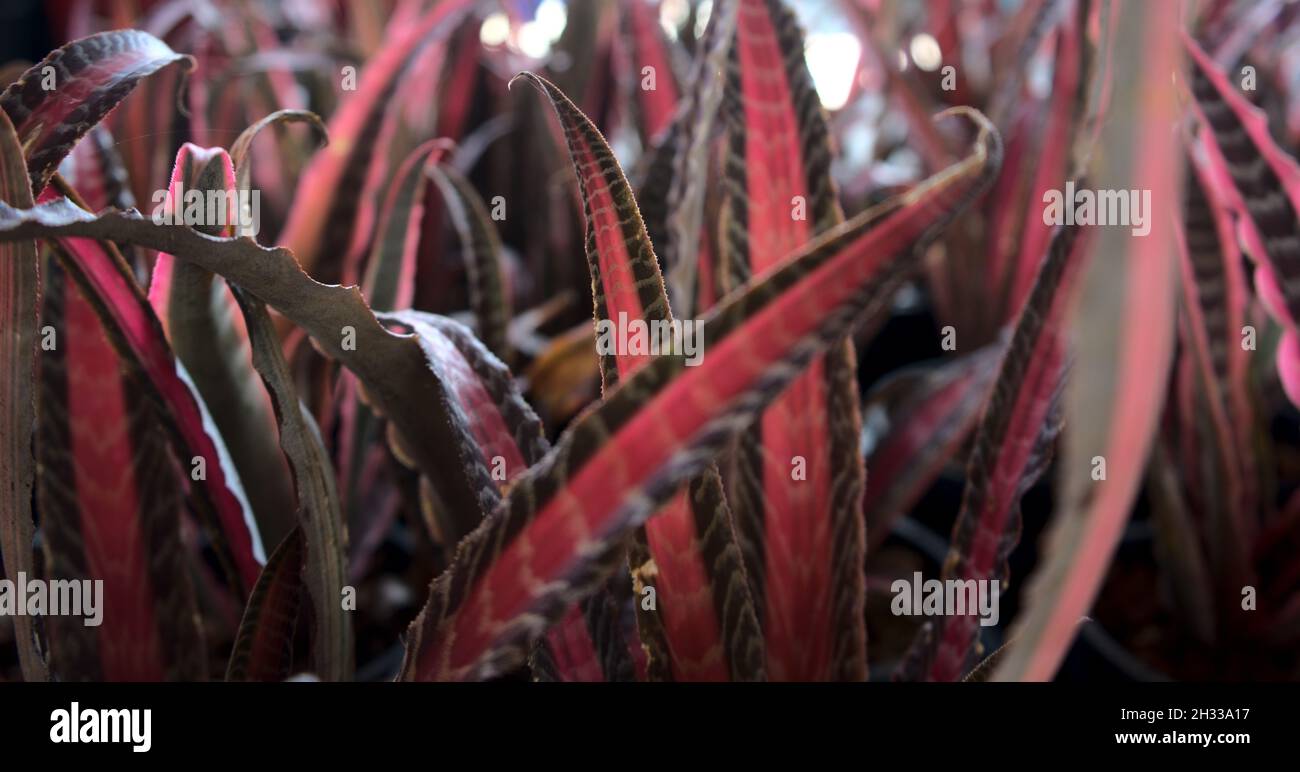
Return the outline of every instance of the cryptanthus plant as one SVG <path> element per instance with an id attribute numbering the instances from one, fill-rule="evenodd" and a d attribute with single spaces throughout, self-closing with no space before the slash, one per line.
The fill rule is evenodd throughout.
<path id="1" fill-rule="evenodd" d="M 547 0 L 535 19 L 493 0 L 400 0 L 360 4 L 217 2 L 220 13 L 146 2 L 140 20 L 107 3 L 70 18 L 49 7 L 54 34 L 70 41 L 34 64 L 6 66 L 0 113 L 0 555 L 6 577 L 103 581 L 102 625 L 62 616 L 18 615 L 0 634 L 0 676 L 39 680 L 278 680 L 305 673 L 322 680 L 793 681 L 1052 679 L 1097 634 L 1130 676 L 1202 677 L 1208 660 L 1233 677 L 1300 676 L 1300 521 L 1298 297 L 1300 204 L 1294 64 L 1300 13 L 1279 5 L 1264 25 L 1248 4 L 1039 0 L 970 9 L 953 5 L 825 3 L 857 43 L 840 62 L 848 92 L 830 99 L 814 52 L 830 43 L 782 0 L 663 4 L 647 0 Z M 912 575 L 950 587 L 992 587 L 1002 613 L 898 611 Z"/>

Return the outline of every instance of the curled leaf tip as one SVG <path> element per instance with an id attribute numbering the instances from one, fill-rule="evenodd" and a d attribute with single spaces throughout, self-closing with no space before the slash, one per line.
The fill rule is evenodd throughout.
<path id="1" fill-rule="evenodd" d="M 544 83 L 544 79 L 530 71 L 522 71 L 511 78 L 507 85 L 508 90 L 512 89 L 517 80 L 524 79 L 530 82 L 535 86 L 541 88 Z"/>

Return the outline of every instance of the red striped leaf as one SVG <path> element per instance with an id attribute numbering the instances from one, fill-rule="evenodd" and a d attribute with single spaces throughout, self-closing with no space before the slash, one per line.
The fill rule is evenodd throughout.
<path id="1" fill-rule="evenodd" d="M 895 520 L 910 511 L 976 426 L 996 372 L 1002 345 L 991 345 L 933 368 L 901 372 L 880 386 L 864 405 L 865 436 L 870 437 L 865 459 L 870 478 L 863 498 L 869 555 L 887 538 Z M 886 425 L 877 429 L 877 419 Z"/>
<path id="2" fill-rule="evenodd" d="M 1212 179 L 1208 163 L 1194 148 L 1189 148 L 1191 159 L 1185 185 L 1184 212 L 1188 252 L 1195 281 L 1195 297 L 1205 333 L 1209 363 L 1235 429 L 1235 442 L 1243 464 L 1243 478 L 1248 486 L 1254 478 L 1253 428 L 1255 424 L 1249 379 L 1251 353 L 1240 345 L 1241 330 L 1249 318 L 1250 293 L 1244 271 L 1233 218 Z M 1246 509 L 1253 509 L 1254 494 L 1246 490 Z"/>
<path id="3" fill-rule="evenodd" d="M 1098 591 L 1142 479 L 1165 394 L 1172 344 L 1175 249 L 1168 210 L 1147 212 L 1151 229 L 1146 236 L 1134 236 L 1128 227 L 1101 228 L 1080 289 L 1082 302 L 1070 321 L 1078 355 L 1065 401 L 1066 432 L 1061 461 L 1062 479 L 1056 512 L 1038 568 L 1027 589 L 1027 602 L 1012 629 L 1013 644 L 993 674 L 996 680 L 1045 680 L 1052 677 Z M 1148 191 L 1156 207 L 1174 202 L 1177 189 L 1177 146 L 1169 136 L 1179 111 L 1168 81 L 1180 63 L 1177 30 L 1168 23 L 1177 6 L 1174 2 L 1124 4 L 1116 21 L 1115 70 L 1133 75 L 1115 80 L 1109 119 L 1098 144 L 1106 150 L 1094 179 L 1101 189 Z M 1106 480 L 1093 480 L 1098 458 L 1105 460 Z"/>
<path id="4" fill-rule="evenodd" d="M 731 481 L 732 499 L 750 581 L 767 648 L 767 671 L 776 680 L 865 680 L 866 673 L 863 567 L 865 542 L 862 502 L 864 470 L 858 444 L 861 431 L 854 352 L 848 340 L 836 345 L 774 401 L 741 439 Z M 726 170 L 729 212 L 724 285 L 736 287 L 843 220 L 830 172 L 831 150 L 826 120 L 804 60 L 803 34 L 794 16 L 779 0 L 740 0 L 723 101 L 729 143 Z"/>
<path id="5" fill-rule="evenodd" d="M 944 567 L 944 580 L 1005 583 L 1008 575 L 1005 563 L 1020 536 L 1019 498 L 1046 471 L 1061 424 L 1059 398 L 1065 374 L 1065 344 L 1063 323 L 1077 283 L 1087 239 L 1078 237 L 1077 226 L 1057 231 L 1021 311 L 1001 363 L 974 442 L 967 469 L 967 482 L 962 505 L 953 529 L 952 545 Z M 975 645 L 979 618 L 968 610 L 966 614 L 942 618 L 935 639 L 935 648 L 928 675 L 929 680 L 954 681 L 966 674 L 981 654 Z"/>
<path id="6" fill-rule="evenodd" d="M 626 3 L 623 22 L 625 29 L 624 37 L 628 45 L 627 57 L 632 65 L 626 76 L 636 94 L 633 103 L 643 146 L 647 147 L 667 129 L 675 114 L 679 98 L 679 89 L 672 62 L 672 53 L 665 39 L 658 17 L 659 4 L 639 0 Z"/>
<path id="7" fill-rule="evenodd" d="M 465 326 L 446 318 L 413 310 L 380 315 L 382 321 L 399 323 L 409 327 L 417 334 L 435 375 L 453 398 L 462 420 L 487 466 L 498 457 L 503 463 L 496 488 L 505 488 L 530 466 L 540 459 L 548 448 L 541 422 L 519 392 L 508 369 Z"/>
<path id="8" fill-rule="evenodd" d="M 689 484 L 639 530 L 628 550 L 636 597 L 647 591 L 656 593 L 653 610 L 638 604 L 641 635 L 648 652 L 651 676 L 684 680 L 750 680 L 762 677 L 760 637 L 720 477 L 712 470 Z M 673 323 L 656 256 L 648 239 L 629 186 L 607 143 L 590 121 L 554 86 L 537 76 L 523 74 L 549 98 L 559 116 L 582 191 L 586 218 L 588 264 L 592 276 L 596 322 L 607 327 L 608 340 L 618 339 L 632 323 Z M 602 385 L 606 393 L 649 361 L 650 355 L 614 350 L 601 352 Z"/>
<path id="9" fill-rule="evenodd" d="M 507 368 L 466 328 L 450 319 L 420 312 L 408 311 L 381 316 L 382 320 L 403 324 L 418 334 L 440 384 L 449 391 L 455 418 L 465 427 L 462 436 L 482 460 L 485 475 L 495 482 L 497 492 L 503 492 L 530 466 L 537 462 L 549 448 L 539 419 L 520 394 Z M 631 654 L 618 622 L 619 612 L 608 585 L 572 608 L 569 614 L 549 631 L 543 644 L 544 671 L 551 677 L 546 680 L 631 680 L 633 669 Z"/>
<path id="10" fill-rule="evenodd" d="M 1191 87 L 1193 103 L 1206 130 L 1201 133 L 1216 182 L 1231 180 L 1226 200 L 1240 217 L 1239 225 L 1246 248 L 1256 262 L 1255 284 L 1257 294 L 1285 330 L 1277 352 L 1278 373 L 1292 403 L 1300 404 L 1300 297 L 1300 185 L 1300 165 L 1274 142 L 1270 134 L 1266 116 L 1242 96 L 1194 41 L 1184 32 L 1182 41 L 1192 60 Z"/>
<path id="11" fill-rule="evenodd" d="M 200 521 L 211 530 L 226 566 L 237 583 L 241 597 L 253 586 L 265 559 L 259 533 L 232 460 L 206 406 L 187 372 L 168 344 L 160 322 L 116 249 L 92 238 L 57 238 L 69 262 L 105 316 L 105 324 L 122 347 L 122 356 L 136 360 L 171 416 L 169 427 L 177 447 L 184 450 L 182 459 L 202 458 L 207 476 L 196 488 Z M 79 217 L 92 217 L 86 210 L 65 199 L 58 199 Z"/>
<path id="12" fill-rule="evenodd" d="M 1253 442 L 1251 411 L 1249 397 L 1242 392 L 1250 385 L 1243 380 L 1234 384 L 1232 369 L 1245 379 L 1244 351 L 1239 341 L 1245 318 L 1247 296 L 1233 230 L 1228 223 L 1223 234 L 1231 243 L 1225 250 L 1220 248 L 1220 235 L 1203 186 L 1193 165 L 1184 183 L 1184 215 L 1175 231 L 1182 297 L 1183 345 L 1180 355 L 1187 365 L 1178 369 L 1176 377 L 1189 399 L 1180 400 L 1183 433 L 1180 446 L 1189 457 L 1187 468 L 1200 472 L 1186 477 L 1202 522 L 1214 536 L 1209 542 L 1217 557 L 1218 578 L 1224 582 L 1221 599 L 1230 602 L 1249 579 L 1246 566 L 1250 562 L 1247 538 L 1255 529 Z"/>
<path id="13" fill-rule="evenodd" d="M 72 42 L 52 52 L 0 94 L 0 107 L 11 119 L 27 158 L 33 192 L 40 192 L 61 161 L 79 140 L 132 91 L 141 79 L 176 61 L 185 61 L 188 70 L 194 65 L 192 60 L 171 50 L 166 44 L 149 34 L 135 30 L 117 30 L 95 34 Z M 52 77 L 53 88 L 48 88 Z"/>
<path id="14" fill-rule="evenodd" d="M 439 46 L 473 4 L 473 0 L 453 0 L 439 4 L 397 30 L 396 36 L 372 59 L 360 76 L 356 91 L 345 99 L 329 123 L 330 146 L 316 156 L 300 178 L 295 199 L 280 239 L 295 252 L 305 269 L 312 273 L 326 258 L 323 245 L 328 245 L 335 258 L 321 266 L 325 280 L 336 280 L 341 274 L 342 247 L 352 244 L 359 231 L 371 228 L 356 217 L 366 192 L 378 190 L 373 174 L 387 166 L 378 156 L 378 139 L 404 75 L 428 44 Z"/>
<path id="15" fill-rule="evenodd" d="M 411 627 L 403 679 L 457 679 L 491 677 L 521 661 L 531 640 L 616 566 L 623 537 L 671 498 L 681 483 L 704 470 L 712 457 L 818 354 L 845 334 L 855 321 L 880 314 L 913 266 L 910 256 L 917 240 L 931 238 L 984 189 L 1001 156 L 996 136 L 980 116 L 983 131 L 973 154 L 895 201 L 861 215 L 806 247 L 705 318 L 703 335 L 707 353 L 700 367 L 687 367 L 681 356 L 660 356 L 652 359 L 570 427 L 551 453 L 519 479 L 488 520 L 462 543 L 447 572 L 434 582 L 428 604 Z"/>
<path id="16" fill-rule="evenodd" d="M 303 541 L 301 529 L 295 528 L 272 553 L 251 593 L 245 608 L 226 673 L 226 681 L 279 681 L 289 676 L 292 665 L 293 634 L 299 611 L 302 587 Z"/>
<path id="17" fill-rule="evenodd" d="M 169 411 L 145 363 L 119 341 L 125 332 L 99 305 L 122 299 L 99 294 L 78 270 L 88 262 L 112 263 L 94 240 L 70 239 L 58 243 L 59 267 L 50 260 L 44 288 L 43 323 L 53 330 L 51 350 L 41 350 L 38 442 L 38 494 L 46 577 L 52 581 L 102 581 L 101 625 L 88 628 L 80 617 L 51 616 L 45 629 L 52 673 L 60 680 L 190 680 L 206 678 L 207 664 L 187 552 L 181 545 L 181 524 L 185 509 L 185 485 L 191 484 L 189 456 L 179 451 L 168 431 Z M 147 308 L 139 297 L 127 299 L 123 305 Z"/>

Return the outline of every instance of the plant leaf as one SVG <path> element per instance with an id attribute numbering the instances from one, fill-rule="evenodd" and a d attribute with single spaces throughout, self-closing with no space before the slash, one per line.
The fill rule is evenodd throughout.
<path id="1" fill-rule="evenodd" d="M 507 333 L 511 316 L 510 297 L 507 287 L 500 237 L 484 203 L 470 183 L 454 168 L 445 163 L 431 169 L 431 175 L 442 194 L 445 206 L 460 237 L 468 277 L 470 306 L 476 321 L 478 336 L 494 354 L 507 363 L 512 359 Z"/>
<path id="2" fill-rule="evenodd" d="M 439 380 L 449 392 L 458 422 L 465 427 L 463 435 L 491 470 L 485 472 L 503 493 L 524 470 L 538 461 L 549 448 L 540 420 L 521 396 L 507 368 L 467 328 L 447 318 L 421 312 L 407 311 L 380 316 L 383 321 L 402 323 L 419 335 Z M 546 666 L 541 668 L 550 680 L 632 680 L 633 663 L 618 620 L 619 614 L 612 589 L 608 584 L 570 610 L 569 614 L 549 631 L 542 644 Z"/>
<path id="3" fill-rule="evenodd" d="M 7 362 L 5 378 L 0 383 L 0 437 L 4 438 L 0 451 L 0 557 L 11 582 L 21 574 L 35 577 L 32 499 L 35 474 L 33 443 L 36 411 L 37 345 L 41 283 L 37 250 L 34 241 L 26 240 L 0 244 L 0 328 L 0 362 Z M 0 201 L 21 208 L 31 208 L 33 201 L 27 170 L 13 125 L 7 116 L 0 117 Z M 31 616 L 15 615 L 14 622 L 18 654 L 25 681 L 48 681 L 48 669 L 37 644 Z"/>
<path id="4" fill-rule="evenodd" d="M 625 5 L 623 21 L 628 49 L 627 55 L 632 66 L 626 76 L 634 85 L 634 107 L 643 145 L 647 147 L 667 129 L 675 114 L 679 97 L 679 89 L 672 64 L 671 52 L 664 37 L 658 16 L 658 5 L 644 2 L 632 2 Z M 647 77 L 653 78 L 653 89 L 643 86 Z"/>
<path id="5" fill-rule="evenodd" d="M 972 353 L 930 368 L 900 372 L 868 396 L 863 415 L 871 417 L 877 410 L 886 414 L 887 427 L 877 437 L 870 418 L 864 433 L 872 437 L 865 461 L 871 477 L 863 499 L 869 554 L 886 540 L 896 519 L 909 512 L 976 426 L 996 372 L 1003 345 L 989 344 Z"/>
<path id="6" fill-rule="evenodd" d="M 248 330 L 253 362 L 265 385 L 275 413 L 280 445 L 292 471 L 297 503 L 297 525 L 282 546 L 292 539 L 300 541 L 294 548 L 292 600 L 280 597 L 279 603 L 292 603 L 296 614 L 300 573 L 305 572 L 308 594 L 313 603 L 316 626 L 313 647 L 316 670 L 326 680 L 347 680 L 352 676 L 354 655 L 350 617 L 344 613 L 340 600 L 347 577 L 347 534 L 335 482 L 336 477 L 314 420 L 306 408 L 302 406 L 281 349 L 280 340 L 263 303 L 240 288 L 231 287 Z M 247 191 L 251 180 L 251 147 L 261 129 L 289 121 L 305 121 L 312 125 L 319 140 L 329 142 L 323 123 L 312 112 L 284 110 L 270 114 L 244 131 L 232 146 L 231 159 L 237 192 Z M 288 662 L 261 663 L 262 658 L 275 655 L 264 646 L 253 653 L 252 678 L 284 677 L 280 666 L 288 668 Z M 292 612 L 286 629 L 281 621 L 270 632 L 271 637 L 292 633 Z M 260 616 L 252 622 L 258 627 L 248 633 L 258 639 L 263 635 Z M 233 654 L 228 678 L 239 677 Z M 258 583 L 272 573 L 272 581 L 283 581 L 267 568 Z M 241 623 L 240 636 L 246 634 Z M 235 651 L 240 651 L 238 638 Z"/>
<path id="7" fill-rule="evenodd" d="M 524 660 L 529 642 L 617 564 L 623 537 L 675 494 L 679 484 L 706 469 L 710 459 L 816 356 L 861 319 L 882 313 L 913 264 L 915 242 L 931 238 L 983 190 L 1001 155 L 997 138 L 981 115 L 966 112 L 983 127 L 973 154 L 894 201 L 861 215 L 812 243 L 707 317 L 702 332 L 707 354 L 700 367 L 686 367 L 682 356 L 656 356 L 571 426 L 553 450 L 514 484 L 493 514 L 461 544 L 447 571 L 432 586 L 428 604 L 411 627 L 402 679 L 489 678 Z"/>
<path id="8" fill-rule="evenodd" d="M 1184 221 L 1188 251 L 1195 283 L 1195 296 L 1205 334 L 1209 363 L 1235 429 L 1235 442 L 1242 466 L 1242 478 L 1247 487 L 1243 506 L 1247 511 L 1255 509 L 1257 493 L 1249 489 L 1256 476 L 1253 443 L 1254 411 L 1249 380 L 1251 353 L 1240 344 L 1240 331 L 1248 321 L 1250 296 L 1232 216 L 1214 186 L 1207 161 L 1189 147 L 1191 159 L 1184 189 Z"/>
<path id="9" fill-rule="evenodd" d="M 648 670 L 654 677 L 684 680 L 761 680 L 761 641 L 728 508 L 717 471 L 711 469 L 678 494 L 639 530 L 628 550 L 635 598 L 642 597 L 646 587 L 656 595 L 655 608 L 639 612 L 641 635 L 649 656 Z M 562 124 L 583 195 L 586 220 L 588 265 L 592 276 L 596 322 L 606 326 L 613 338 L 629 333 L 632 323 L 669 323 L 673 321 L 659 268 L 628 184 L 607 143 L 590 121 L 552 84 L 527 72 L 523 75 L 549 98 Z M 601 352 L 602 385 L 606 393 L 647 363 L 649 357 L 615 349 Z"/>
<path id="10" fill-rule="evenodd" d="M 251 163 L 244 163 L 239 160 L 250 157 L 253 141 L 264 128 L 275 126 L 290 122 L 303 122 L 310 126 L 320 146 L 327 146 L 329 142 L 328 129 L 319 116 L 307 110 L 281 109 L 268 114 L 244 130 L 230 147 L 229 154 L 233 161 L 236 173 L 236 182 L 238 190 L 248 190 L 252 187 L 251 178 Z"/>
<path id="11" fill-rule="evenodd" d="M 499 457 L 505 462 L 500 482 L 508 484 L 543 456 L 549 448 L 541 422 L 519 392 L 508 369 L 468 328 L 448 318 L 416 311 L 404 311 L 379 315 L 382 321 L 400 323 L 412 328 L 419 336 L 437 378 L 448 390 L 463 414 L 464 422 L 486 461 Z"/>
<path id="12" fill-rule="evenodd" d="M 330 146 L 315 156 L 299 180 L 297 194 L 280 239 L 297 255 L 305 270 L 314 273 L 324 259 L 325 246 L 341 257 L 344 246 L 352 245 L 360 220 L 357 216 L 372 165 L 385 163 L 377 156 L 378 140 L 401 79 L 428 44 L 439 45 L 474 4 L 474 0 L 452 0 L 441 2 L 399 30 L 396 36 L 370 61 L 350 97 L 344 100 L 329 123 Z M 334 282 L 340 275 L 341 264 L 337 258 L 321 266 L 321 278 Z"/>
<path id="13" fill-rule="evenodd" d="M 1023 494 L 1046 470 L 1060 426 L 1060 394 L 1065 374 L 1065 342 L 1061 329 L 1078 280 L 1086 239 L 1078 238 L 1078 225 L 1057 231 L 1019 315 L 975 437 L 967 469 L 967 482 L 942 579 L 1007 582 L 1006 560 L 1019 540 L 1021 527 L 1019 501 Z M 936 648 L 928 673 L 929 680 L 954 681 L 962 677 L 976 660 L 978 616 L 969 613 L 940 618 L 934 639 Z"/>
<path id="14" fill-rule="evenodd" d="M 247 294 L 242 288 L 232 287 L 248 328 L 254 364 L 272 398 L 279 427 L 280 444 L 293 472 L 298 504 L 298 524 L 303 540 L 305 584 L 313 604 L 316 632 L 313 642 L 317 671 L 322 679 L 330 681 L 349 680 L 353 669 L 353 645 L 350 618 L 340 603 L 346 581 L 344 559 L 347 552 L 347 537 L 335 487 L 335 476 L 315 422 L 300 401 L 269 314 L 261 301 Z"/>
<path id="15" fill-rule="evenodd" d="M 845 339 L 794 381 L 741 437 L 732 478 L 733 503 L 748 574 L 767 649 L 767 670 L 774 680 L 864 680 L 866 676 L 863 491 L 865 474 L 859 444 L 861 431 L 855 357 L 851 342 Z M 737 286 L 777 264 L 784 256 L 843 220 L 830 172 L 831 150 L 827 123 L 805 62 L 803 34 L 792 12 L 779 2 L 739 0 L 738 21 L 728 64 L 723 110 L 729 143 L 725 177 L 730 216 L 726 234 L 726 286 Z"/>
<path id="16" fill-rule="evenodd" d="M 1079 308 L 1072 318 L 1077 358 L 1065 400 L 1066 436 L 1061 462 L 1062 480 L 1057 507 L 1038 569 L 1027 589 L 1027 600 L 1009 635 L 1016 641 L 994 672 L 993 680 L 1047 680 L 1054 674 L 1100 586 L 1106 566 L 1118 542 L 1144 471 L 1166 389 L 1173 334 L 1174 246 L 1169 219 L 1158 211 L 1148 211 L 1151 232 L 1136 239 L 1127 228 L 1102 228 L 1083 281 Z M 1115 71 L 1131 73 L 1131 78 L 1115 80 L 1109 118 L 1098 145 L 1107 149 L 1095 178 L 1100 189 L 1150 191 L 1151 202 L 1173 202 L 1177 189 L 1177 148 L 1168 135 L 1178 113 L 1168 82 L 1179 63 L 1177 33 L 1169 23 L 1168 4 L 1127 4 L 1118 10 Z M 1106 480 L 1093 480 L 1097 458 L 1104 460 Z"/>
<path id="17" fill-rule="evenodd" d="M 11 119 L 27 158 L 33 192 L 39 193 L 62 160 L 79 140 L 132 91 L 141 79 L 176 61 L 185 61 L 187 71 L 193 67 L 193 60 L 170 49 L 166 44 L 149 34 L 135 30 L 114 30 L 76 40 L 52 52 L 0 94 L 0 107 Z M 55 88 L 46 89 L 51 77 Z"/>
<path id="18" fill-rule="evenodd" d="M 215 538 L 219 555 L 238 587 L 237 595 L 243 597 L 255 582 L 265 558 L 261 540 L 236 470 L 204 401 L 167 342 L 161 324 L 115 247 L 93 237 L 76 239 L 57 238 L 68 261 L 66 267 L 75 269 L 79 282 L 84 282 L 86 293 L 106 315 L 105 324 L 113 333 L 113 340 L 121 343 L 122 355 L 138 362 L 172 418 L 168 424 L 172 441 L 183 461 L 201 457 L 207 470 L 203 484 L 194 486 L 199 494 L 193 501 L 201 521 Z M 56 199 L 73 217 L 93 217 L 84 207 L 65 198 Z M 52 186 L 66 195 L 73 193 L 56 175 Z"/>
<path id="19" fill-rule="evenodd" d="M 1175 372 L 1186 397 L 1180 403 L 1184 433 L 1180 442 L 1189 459 L 1188 468 L 1200 472 L 1189 476 L 1186 485 L 1198 494 L 1201 523 L 1213 536 L 1209 540 L 1220 585 L 1216 599 L 1231 603 L 1239 595 L 1239 588 L 1251 582 L 1248 540 L 1255 529 L 1256 512 L 1248 482 L 1253 478 L 1251 424 L 1237 426 L 1229 408 L 1243 406 L 1240 401 L 1230 402 L 1227 389 L 1233 389 L 1230 360 L 1241 358 L 1229 352 L 1242 349 L 1238 339 L 1244 323 L 1246 292 L 1235 243 L 1223 252 L 1205 192 L 1193 166 L 1184 183 L 1184 214 L 1175 233 L 1182 299 L 1185 344 L 1180 353 L 1187 363 Z M 1225 255 L 1231 255 L 1237 265 L 1225 265 Z M 1226 238 L 1235 239 L 1231 226 L 1227 226 Z M 1234 305 L 1239 314 L 1230 322 Z"/>
<path id="20" fill-rule="evenodd" d="M 667 236 L 661 250 L 669 295 L 683 318 L 692 318 L 696 312 L 697 282 L 700 269 L 704 199 L 707 185 L 710 149 L 715 133 L 714 124 L 724 95 L 726 66 L 736 27 L 738 3 L 734 0 L 720 0 L 713 7 L 691 76 L 692 88 L 688 89 L 682 101 L 677 121 L 683 133 L 674 145 L 677 149 L 669 191 L 666 225 Z"/>
<path id="21" fill-rule="evenodd" d="M 1081 114 L 1086 107 L 1085 101 L 1087 81 L 1085 77 L 1083 26 L 1087 21 L 1079 17 L 1086 4 L 1080 4 L 1080 11 L 1076 11 L 1073 3 L 1069 3 L 1063 21 L 1057 29 L 1051 94 L 1047 108 L 1047 119 L 1039 143 L 1040 152 L 1034 162 L 1032 196 L 1029 201 L 1028 214 L 1018 235 L 1020 249 L 1005 311 L 1008 317 L 1021 309 L 1052 239 L 1052 231 L 1042 217 L 1035 216 L 1046 192 L 1061 189 L 1071 171 L 1068 167 L 1070 151 L 1077 133 L 1082 130 Z"/>
<path id="22" fill-rule="evenodd" d="M 53 331 L 54 347 L 42 351 L 38 441 L 38 497 L 46 578 L 56 581 L 102 580 L 101 625 L 87 627 L 81 617 L 49 616 L 45 628 L 52 674 L 62 681 L 103 680 L 117 681 L 198 680 L 206 678 L 206 655 L 186 550 L 182 548 L 181 531 L 186 476 L 166 430 L 168 404 L 159 399 L 146 364 L 113 339 L 124 334 L 93 300 L 123 303 L 118 295 L 94 295 L 93 285 L 72 273 L 86 263 L 112 263 L 96 242 L 70 238 L 57 244 L 60 266 L 51 261 L 45 275 L 43 321 Z"/>
<path id="23" fill-rule="evenodd" d="M 301 528 L 294 528 L 271 554 L 246 604 L 226 674 L 226 681 L 281 681 L 290 674 L 292 662 L 293 630 L 298 617 L 302 587 L 303 541 Z"/>
<path id="24" fill-rule="evenodd" d="M 271 400 L 254 370 L 246 322 L 227 283 L 209 271 L 161 252 L 155 261 L 149 287 L 149 299 L 179 360 L 184 364 L 218 428 L 243 483 L 263 537 L 277 544 L 293 526 L 294 492 L 290 471 L 276 442 L 276 420 Z M 201 201 L 238 189 L 231 157 L 221 148 L 200 148 L 186 142 L 178 152 L 165 200 L 160 206 L 179 221 L 193 214 L 187 200 L 194 191 L 202 196 Z M 232 197 L 200 214 L 198 229 L 214 236 L 236 236 L 237 223 L 243 223 L 226 201 L 241 205 Z M 222 218 L 223 222 L 205 223 L 212 214 Z"/>
<path id="25" fill-rule="evenodd" d="M 1271 315 L 1281 323 L 1285 332 L 1277 353 L 1278 372 L 1290 400 L 1300 406 L 1300 334 L 1296 325 L 1300 320 L 1300 261 L 1300 165 L 1277 145 L 1270 134 L 1266 116 L 1239 94 L 1196 43 L 1184 31 L 1183 43 L 1192 60 L 1191 87 L 1195 108 L 1208 131 L 1201 132 L 1209 163 L 1232 180 L 1226 201 L 1239 214 L 1243 240 L 1256 263 L 1255 290 Z"/>
<path id="26" fill-rule="evenodd" d="M 414 296 L 417 251 L 424 205 L 427 172 L 449 148 L 449 144 L 440 140 L 432 140 L 422 144 L 406 158 L 396 172 L 395 181 L 385 197 L 374 246 L 367 262 L 363 289 L 371 307 L 379 311 L 392 311 L 411 307 Z"/>

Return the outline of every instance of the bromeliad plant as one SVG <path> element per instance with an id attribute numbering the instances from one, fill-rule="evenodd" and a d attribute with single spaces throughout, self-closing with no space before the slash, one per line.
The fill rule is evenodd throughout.
<path id="1" fill-rule="evenodd" d="M 719 0 L 665 29 L 656 3 L 571 0 L 563 33 L 540 63 L 523 51 L 518 6 L 468 0 L 405 0 L 335 9 L 331 4 L 157 4 L 137 26 L 79 37 L 22 71 L 0 97 L 0 362 L 0 552 L 7 576 L 104 580 L 103 626 L 57 617 L 14 617 L 13 650 L 27 680 L 280 679 L 304 670 L 322 679 L 799 680 L 1053 678 L 1099 592 L 1099 612 L 1149 552 L 1169 593 L 1147 587 L 1151 614 L 1112 631 L 1132 646 L 1155 626 L 1164 645 L 1194 640 L 1206 657 L 1240 662 L 1237 677 L 1297 675 L 1296 521 L 1290 441 L 1265 436 L 1266 419 L 1294 427 L 1295 312 L 1287 301 L 1298 196 L 1294 161 L 1225 72 L 1246 51 L 1285 72 L 1286 36 L 1260 38 L 1254 15 L 1228 2 L 1187 14 L 1185 36 L 1168 22 L 1180 4 L 1035 0 L 1004 14 L 843 3 L 862 50 L 847 106 L 828 118 L 805 60 L 805 35 L 781 0 Z M 877 556 L 918 555 L 907 543 L 952 467 L 961 468 L 961 499 L 937 518 L 953 534 L 936 578 L 1031 586 L 998 653 L 973 615 L 917 621 L 875 613 L 900 566 Z M 1151 192 L 1150 232 L 1045 223 L 1042 202 L 1065 185 Z M 952 353 L 881 377 L 874 357 L 918 294 L 937 325 L 918 348 Z M 699 325 L 702 356 L 598 343 L 594 331 L 673 323 Z M 1021 539 L 1021 497 L 1058 469 L 1052 526 L 1041 553 Z M 1130 519 L 1156 525 L 1154 547 L 1107 572 Z M 925 38 L 955 67 L 912 67 L 891 41 Z M 1274 369 L 1238 341 L 1247 326 L 1264 347 L 1282 331 Z M 1139 651 L 1169 675 L 1207 675 L 1158 652 Z M 872 152 L 837 154 L 866 126 L 877 134 Z M 1247 669 L 1261 647 L 1275 670 Z"/>

